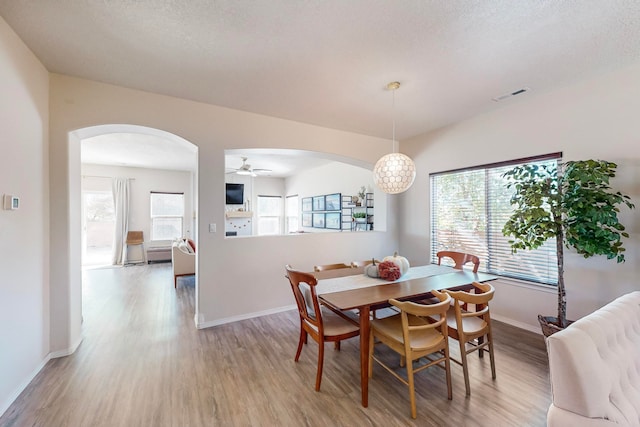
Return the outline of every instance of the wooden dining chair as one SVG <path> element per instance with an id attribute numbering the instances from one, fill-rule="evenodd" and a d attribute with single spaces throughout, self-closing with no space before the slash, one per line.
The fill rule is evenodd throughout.
<path id="1" fill-rule="evenodd" d="M 403 302 L 393 299 L 389 300 L 390 304 L 398 308 L 401 312 L 394 316 L 381 319 L 372 319 L 371 324 L 369 358 L 369 377 L 372 377 L 374 361 L 381 365 L 394 376 L 409 387 L 409 392 L 411 408 L 411 416 L 415 419 L 417 415 L 415 397 L 414 374 L 432 366 L 439 366 L 445 369 L 446 375 L 448 400 L 452 400 L 452 391 L 448 337 L 446 314 L 450 306 L 451 298 L 448 294 L 435 291 L 431 291 L 441 301 L 435 304 L 425 305 L 407 301 Z M 401 355 L 401 366 L 406 365 L 406 379 L 389 366 L 375 355 L 375 345 L 383 344 Z M 412 364 L 420 358 L 426 358 L 428 362 L 416 368 Z M 430 317 L 436 317 L 437 321 L 433 322 Z"/>
<path id="2" fill-rule="evenodd" d="M 340 269 L 345 268 L 351 268 L 351 265 L 350 265 L 343 263 L 335 263 L 337 264 L 316 265 L 314 267 L 314 271 L 317 272 Z"/>
<path id="3" fill-rule="evenodd" d="M 475 273 L 478 271 L 480 260 L 476 255 L 461 252 L 449 251 L 440 251 L 437 253 L 438 261 L 437 265 L 440 265 L 443 258 L 448 258 L 452 259 L 455 264 L 453 268 L 457 269 L 462 270 L 464 265 L 469 262 L 473 263 L 473 272 Z"/>
<path id="4" fill-rule="evenodd" d="M 373 259 L 368 259 L 370 260 L 360 261 L 352 261 L 351 263 L 351 267 L 354 268 L 366 267 L 366 266 L 371 264 L 373 263 Z M 375 260 L 376 264 L 380 263 L 380 261 L 379 260 Z"/>
<path id="5" fill-rule="evenodd" d="M 286 276 L 289 280 L 296 302 L 300 319 L 300 333 L 298 346 L 294 361 L 298 362 L 303 346 L 307 341 L 309 335 L 319 344 L 317 370 L 315 390 L 319 392 L 322 376 L 324 352 L 324 342 L 335 342 L 337 351 L 339 348 L 339 342 L 343 340 L 358 336 L 360 331 L 358 324 L 345 316 L 341 316 L 326 308 L 320 306 L 316 292 L 317 280 L 313 275 L 295 270 L 287 264 L 286 269 Z"/>
<path id="6" fill-rule="evenodd" d="M 484 351 L 489 351 L 492 379 L 496 379 L 496 374 L 489 305 L 489 301 L 493 298 L 495 290 L 492 284 L 473 282 L 475 293 L 460 291 L 444 291 L 453 298 L 453 303 L 447 314 L 447 323 L 450 337 L 459 341 L 461 361 L 452 357 L 451 360 L 463 366 L 466 394 L 470 396 L 470 387 L 467 355 L 475 351 L 479 351 L 479 357 L 482 357 Z M 464 305 L 475 304 L 475 311 L 466 311 Z"/>

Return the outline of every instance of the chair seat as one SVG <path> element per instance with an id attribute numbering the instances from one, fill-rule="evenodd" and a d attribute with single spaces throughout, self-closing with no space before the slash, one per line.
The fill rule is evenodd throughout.
<path id="1" fill-rule="evenodd" d="M 326 335 L 342 335 L 354 332 L 359 331 L 359 325 L 349 321 L 338 315 L 329 309 L 322 307 L 322 314 L 324 333 Z M 310 327 L 317 331 L 317 327 L 315 325 L 308 323 Z"/>
<path id="2" fill-rule="evenodd" d="M 371 324 L 380 334 L 386 336 L 400 344 L 403 344 L 403 332 L 401 314 L 396 315 L 380 319 L 374 319 Z M 419 351 L 436 347 L 445 339 L 436 329 L 429 329 L 422 331 L 417 331 L 411 335 L 411 349 Z M 408 315 L 408 321 L 410 326 L 424 325 L 430 323 L 425 320 L 416 316 Z M 397 348 L 401 350 L 404 355 L 404 347 L 401 345 Z"/>
<path id="3" fill-rule="evenodd" d="M 468 335 L 473 335 L 477 334 L 481 332 L 486 329 L 487 324 L 482 318 L 478 317 L 469 317 L 467 318 L 462 318 L 463 330 Z M 447 313 L 447 323 L 449 328 L 456 330 L 458 329 L 456 321 L 455 308 L 451 307 Z"/>

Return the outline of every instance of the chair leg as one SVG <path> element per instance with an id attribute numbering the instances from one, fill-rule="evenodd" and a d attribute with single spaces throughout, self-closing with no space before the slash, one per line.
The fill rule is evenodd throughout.
<path id="1" fill-rule="evenodd" d="M 448 346 L 444 349 L 445 361 L 445 369 L 447 384 L 447 392 L 448 400 L 452 400 L 452 386 L 450 356 L 449 350 Z"/>
<path id="2" fill-rule="evenodd" d="M 174 275 L 174 289 L 177 289 L 177 276 Z"/>
<path id="3" fill-rule="evenodd" d="M 374 340 L 373 328 L 372 327 L 370 331 L 369 342 L 369 359 L 368 374 L 369 378 L 372 378 L 373 365 L 374 361 L 373 359 L 375 343 Z"/>
<path id="4" fill-rule="evenodd" d="M 318 365 L 315 390 L 318 391 L 320 390 L 321 381 L 322 377 L 323 366 L 324 346 L 324 342 L 322 339 L 319 343 L 318 356 Z"/>
<path id="5" fill-rule="evenodd" d="M 410 398 L 411 410 L 411 415 L 413 419 L 417 419 L 417 414 L 415 396 L 415 386 L 414 381 L 413 364 L 413 360 L 407 360 L 406 367 Z"/>
<path id="6" fill-rule="evenodd" d="M 489 350 L 489 354 L 491 367 L 492 375 L 492 379 L 495 379 L 496 377 L 495 363 L 494 356 L 493 342 L 491 333 L 490 332 L 487 336 Z"/>
<path id="7" fill-rule="evenodd" d="M 470 386 L 468 369 L 468 365 L 466 349 L 465 342 L 461 335 L 459 342 L 461 356 L 460 354 L 462 364 L 465 383 L 466 395 L 470 395 Z"/>
<path id="8" fill-rule="evenodd" d="M 340 345 L 341 341 L 335 341 L 334 345 L 334 349 L 338 351 L 339 351 L 341 346 Z"/>
<path id="9" fill-rule="evenodd" d="M 306 344 L 307 336 L 307 332 L 301 327 L 299 342 L 294 361 L 295 359 L 296 363 L 299 359 L 303 345 L 304 344 Z"/>

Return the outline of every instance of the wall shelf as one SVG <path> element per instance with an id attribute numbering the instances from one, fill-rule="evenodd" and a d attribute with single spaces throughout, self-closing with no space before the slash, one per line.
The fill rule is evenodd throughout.
<path id="1" fill-rule="evenodd" d="M 370 231 L 374 229 L 374 210 L 373 201 L 374 193 L 366 193 L 365 197 L 361 205 L 353 208 L 353 213 L 359 212 L 363 212 L 366 214 L 366 218 L 361 219 L 353 224 L 354 225 L 353 229 L 356 231 L 367 230 L 365 231 Z"/>
<path id="2" fill-rule="evenodd" d="M 226 217 L 227 219 L 232 218 L 251 218 L 252 216 L 252 212 L 250 211 L 229 211 L 227 212 L 226 213 Z"/>

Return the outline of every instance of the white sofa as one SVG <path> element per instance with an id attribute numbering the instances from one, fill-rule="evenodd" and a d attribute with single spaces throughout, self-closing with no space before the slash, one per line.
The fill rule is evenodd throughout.
<path id="1" fill-rule="evenodd" d="M 191 245 L 184 240 L 180 240 L 172 243 L 171 256 L 174 281 L 174 288 L 177 288 L 177 278 L 181 276 L 194 275 L 195 273 L 195 249 L 192 248 Z"/>
<path id="2" fill-rule="evenodd" d="M 552 396 L 552 403 L 548 411 L 547 420 L 549 427 L 594 426 L 640 426 L 640 290 L 622 296 L 598 310 L 577 321 L 564 330 L 556 333 L 546 339 L 549 361 Z"/>

